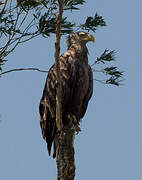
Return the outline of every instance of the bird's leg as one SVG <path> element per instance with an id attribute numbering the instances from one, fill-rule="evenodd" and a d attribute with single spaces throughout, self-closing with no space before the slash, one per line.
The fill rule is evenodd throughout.
<path id="1" fill-rule="evenodd" d="M 76 131 L 78 135 L 79 131 L 81 131 L 81 130 L 78 123 L 76 116 L 73 114 L 67 114 L 67 117 L 70 121 L 71 119 L 72 124 L 73 123 L 75 131 Z"/>
<path id="2" fill-rule="evenodd" d="M 78 135 L 79 131 L 81 131 L 81 130 L 78 123 L 77 119 L 75 115 L 72 115 L 73 122 L 75 130 L 77 133 Z"/>

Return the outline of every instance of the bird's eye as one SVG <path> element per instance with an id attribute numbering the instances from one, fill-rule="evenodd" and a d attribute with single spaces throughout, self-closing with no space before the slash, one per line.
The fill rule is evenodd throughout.
<path id="1" fill-rule="evenodd" d="M 78 34 L 82 37 L 86 34 L 83 33 Z"/>

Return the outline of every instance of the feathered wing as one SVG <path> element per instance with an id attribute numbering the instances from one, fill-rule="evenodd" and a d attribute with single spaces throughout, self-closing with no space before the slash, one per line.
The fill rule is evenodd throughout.
<path id="1" fill-rule="evenodd" d="M 43 138 L 46 140 L 49 154 L 50 156 L 51 149 L 55 134 L 56 130 L 56 74 L 55 65 L 53 65 L 49 70 L 44 89 L 42 97 L 40 103 L 39 107 L 40 115 L 40 124 L 42 131 Z M 71 54 L 67 52 L 63 54 L 60 58 L 61 79 L 62 85 L 62 87 L 63 115 L 64 120 L 64 114 L 66 114 L 67 108 L 66 108 L 71 98 L 72 94 L 72 90 L 74 85 L 75 79 L 75 69 L 73 66 L 73 58 L 71 58 Z"/>
<path id="2" fill-rule="evenodd" d="M 52 67 L 49 71 L 46 81 L 42 97 L 40 103 L 39 107 L 40 117 L 40 124 L 42 132 L 43 137 L 46 141 L 47 142 L 47 146 L 49 154 L 50 155 L 51 148 L 55 133 L 56 126 L 55 125 L 55 113 L 56 111 L 55 106 L 56 98 L 55 100 L 56 89 L 55 91 L 56 85 L 56 79 L 54 71 L 54 67 Z"/>
<path id="3" fill-rule="evenodd" d="M 72 95 L 71 99 L 69 103 L 68 113 L 70 113 L 76 116 L 77 120 L 78 125 L 80 120 L 84 115 L 87 109 L 88 103 L 92 95 L 93 89 L 93 76 L 91 68 L 88 64 L 89 63 L 84 62 L 81 60 L 77 60 L 74 64 L 75 73 L 76 73 L 74 77 L 76 78 L 74 83 Z M 85 59 L 84 60 L 85 62 Z M 87 59 L 86 60 L 87 62 Z"/>
<path id="4" fill-rule="evenodd" d="M 92 95 L 93 91 L 93 73 L 91 68 L 88 64 L 88 70 L 89 80 L 89 84 L 87 93 L 83 100 L 82 109 L 81 117 L 82 119 L 85 114 L 87 109 L 88 103 Z"/>

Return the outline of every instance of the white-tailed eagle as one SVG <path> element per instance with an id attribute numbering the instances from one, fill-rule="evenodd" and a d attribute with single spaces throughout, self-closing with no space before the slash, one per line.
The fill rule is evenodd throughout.
<path id="1" fill-rule="evenodd" d="M 61 73 L 62 95 L 62 119 L 64 126 L 67 122 L 68 117 L 72 118 L 75 126 L 79 124 L 80 119 L 82 119 L 86 111 L 88 104 L 88 102 L 92 95 L 93 89 L 93 74 L 91 68 L 88 63 L 88 50 L 85 44 L 90 41 L 94 41 L 94 37 L 88 33 L 84 32 L 78 32 L 72 34 L 68 36 L 67 43 L 67 51 L 60 56 L 60 69 Z M 50 155 L 52 144 L 54 141 L 54 139 L 56 132 L 56 84 L 57 86 L 55 64 L 50 69 L 48 73 L 43 93 L 40 103 L 39 109 L 40 113 L 40 123 L 43 137 L 46 141 L 49 154 Z"/>

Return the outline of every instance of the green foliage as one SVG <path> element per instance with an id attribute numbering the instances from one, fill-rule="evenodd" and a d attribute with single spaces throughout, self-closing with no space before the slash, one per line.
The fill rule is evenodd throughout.
<path id="1" fill-rule="evenodd" d="M 94 69 L 94 65 L 96 69 L 96 65 L 103 64 L 101 65 L 106 66 L 106 63 L 113 63 L 111 62 L 115 61 L 115 56 L 116 52 L 114 50 L 112 51 L 107 50 L 109 49 L 105 49 L 105 50 L 101 55 L 101 56 L 97 58 L 97 59 L 92 66 L 93 71 L 96 72 L 102 73 L 105 77 L 107 76 L 108 78 L 104 80 L 98 80 L 98 79 L 96 80 L 102 83 L 114 85 L 119 86 L 121 81 L 123 81 L 123 75 L 124 75 L 122 71 L 119 71 L 117 67 L 113 66 L 108 67 L 108 66 L 104 68 L 103 69 L 98 71 L 99 70 Z"/>
<path id="2" fill-rule="evenodd" d="M 105 71 L 106 75 L 110 75 L 111 76 L 107 81 L 106 79 L 106 84 L 112 84 L 118 86 L 119 86 L 121 81 L 122 81 L 123 74 L 124 73 L 119 71 L 118 72 L 117 67 L 116 67 L 110 66 L 112 67 L 108 67 L 104 69 L 104 73 Z"/>
<path id="3" fill-rule="evenodd" d="M 94 62 L 97 64 L 101 63 L 105 64 L 105 61 L 109 61 L 107 62 L 111 61 L 115 61 L 115 51 L 114 50 L 109 52 L 108 48 L 107 50 L 106 48 L 105 50 L 99 58 L 96 58 L 98 59 Z"/>
<path id="4" fill-rule="evenodd" d="M 0 47 L 0 70 L 2 70 L 2 66 L 5 62 L 4 58 L 16 48 L 20 44 L 30 40 L 37 36 L 41 35 L 47 38 L 53 33 L 54 35 L 56 31 L 56 13 L 58 13 L 58 0 L 17 0 L 17 4 L 14 4 L 14 0 L 11 4 L 4 5 L 4 3 L 0 2 L 0 37 L 2 40 Z M 81 30 L 89 32 L 92 31 L 94 34 L 98 28 L 98 27 L 102 27 L 106 26 L 106 23 L 102 16 L 99 16 L 96 12 L 95 16 L 88 16 L 82 24 L 73 23 L 68 20 L 68 18 L 63 16 L 61 26 L 61 35 L 66 35 L 71 33 L 77 30 Z M 101 72 L 108 77 L 106 80 L 97 80 L 106 84 L 119 85 L 121 80 L 123 76 L 123 72 L 118 71 L 116 67 L 112 66 L 110 67 L 106 67 L 101 70 L 96 72 Z M 112 63 L 115 59 L 115 51 L 110 51 L 107 48 L 97 59 L 94 63 L 96 69 L 97 64 L 100 68 L 103 64 L 105 67 L 107 63 Z M 63 11 L 68 11 L 79 10 L 79 7 L 85 3 L 85 0 L 63 0 Z"/>
<path id="5" fill-rule="evenodd" d="M 29 0 L 31 1 L 27 0 L 17 0 L 17 5 L 23 9 L 23 10 L 27 10 L 28 11 L 37 7 L 41 5 L 47 6 L 46 7 L 50 5 L 50 7 L 51 5 L 53 9 L 56 10 L 58 9 L 58 1 L 56 0 Z M 79 1 L 73 0 L 64 0 L 63 3 L 63 10 L 79 10 L 78 6 L 81 5 L 83 5 L 85 1 L 83 0 L 77 0 Z"/>
<path id="6" fill-rule="evenodd" d="M 43 3 L 45 2 L 41 0 L 17 0 L 17 6 L 21 8 L 26 11 L 28 11 L 35 8 L 39 6 Z"/>
<path id="7" fill-rule="evenodd" d="M 27 12 L 25 12 L 20 8 L 14 4 L 7 4 L 7 6 L 0 6 L 0 37 L 1 41 L 0 48 L 0 69 L 2 69 L 2 65 L 3 65 L 5 61 L 3 59 L 9 54 L 21 43 L 29 40 L 40 34 L 39 33 L 35 27 L 35 18 L 34 16 L 31 20 L 31 22 L 29 16 L 31 15 Z M 28 22 L 24 22 L 27 20 L 28 17 Z M 4 1 L 7 2 L 9 1 Z"/>
<path id="8" fill-rule="evenodd" d="M 67 10 L 79 10 L 78 6 L 77 8 L 76 6 L 81 5 L 83 5 L 85 1 L 83 0 L 77 0 L 79 1 L 73 0 L 64 0 L 64 8 L 62 9 Z"/>
<path id="9" fill-rule="evenodd" d="M 89 32 L 90 31 L 96 32 L 97 28 L 100 26 L 101 27 L 106 26 L 106 23 L 102 17 L 103 16 L 100 16 L 96 13 L 94 17 L 89 16 L 89 18 L 88 16 L 84 24 L 81 24 L 79 27 L 80 29 L 85 30 Z"/>
<path id="10" fill-rule="evenodd" d="M 54 16 L 50 16 L 52 17 L 48 16 L 48 14 L 46 13 L 40 18 L 39 23 L 39 30 L 41 34 L 45 37 L 50 36 L 51 33 L 55 33 L 56 31 L 56 17 Z M 75 25 L 70 22 L 68 22 L 66 17 L 62 19 L 61 28 L 62 26 L 61 31 L 61 33 L 64 34 L 71 34 L 69 33 L 73 32 L 73 26 Z"/>
<path id="11" fill-rule="evenodd" d="M 9 14 L 5 16 L 2 16 L 2 14 L 0 14 L 0 37 L 1 39 L 3 35 L 7 36 L 12 34 L 12 32 L 14 29 L 14 23 L 15 19 L 14 19 L 13 15 Z"/>
<path id="12" fill-rule="evenodd" d="M 15 11 L 10 12 L 6 14 L 0 14 L 1 18 L 0 19 L 0 37 L 9 35 L 12 35 L 13 32 L 19 34 L 17 33 L 22 34 L 26 32 L 22 32 L 20 28 L 16 30 L 15 22 L 19 23 L 18 20 L 23 12 L 24 11 L 26 11 L 31 18 L 34 19 L 31 21 L 35 21 L 35 25 L 36 31 L 37 34 L 41 34 L 45 37 L 49 37 L 51 33 L 55 33 L 56 29 L 56 17 L 55 15 L 57 12 L 58 5 L 57 0 L 30 0 L 32 1 L 26 0 L 17 0 L 17 4 L 16 9 L 20 8 L 20 14 L 18 14 L 17 20 L 15 17 Z M 67 19 L 67 17 L 63 17 L 62 22 L 62 34 L 69 34 L 74 31 L 79 25 L 81 30 L 91 31 L 95 32 L 96 28 L 99 26 L 105 26 L 105 22 L 104 22 L 103 18 L 96 13 L 95 17 L 91 17 L 91 16 L 86 19 L 85 23 L 80 25 L 71 23 Z M 86 2 L 83 0 L 77 0 L 79 1 L 73 0 L 64 0 L 64 10 L 76 10 L 80 9 L 77 6 L 82 5 Z M 33 31 L 29 33 L 33 34 Z M 34 27 L 33 24 L 32 27 Z"/>
<path id="13" fill-rule="evenodd" d="M 106 74 L 114 76 L 117 78 L 121 77 L 122 76 L 122 72 L 118 71 L 117 68 L 118 67 L 116 67 L 110 66 L 112 67 L 108 67 L 103 70 L 107 73 Z"/>
<path id="14" fill-rule="evenodd" d="M 112 76 L 113 77 L 110 77 L 107 81 L 106 79 L 106 84 L 112 84 L 110 85 L 120 86 L 121 84 L 119 83 L 123 80 L 118 80 L 118 78 L 116 78 Z"/>

